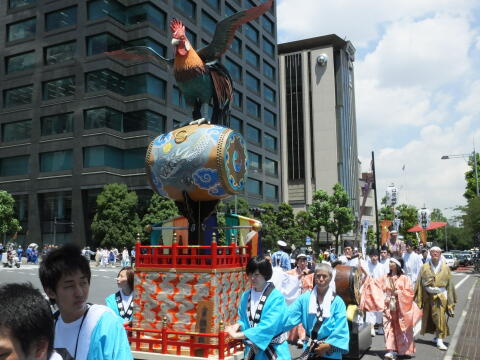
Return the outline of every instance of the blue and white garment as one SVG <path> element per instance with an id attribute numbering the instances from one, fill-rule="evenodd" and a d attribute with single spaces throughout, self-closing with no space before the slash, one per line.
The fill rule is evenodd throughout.
<path id="1" fill-rule="evenodd" d="M 91 305 L 86 316 L 71 323 L 65 323 L 60 315 L 55 325 L 55 336 L 54 347 L 61 353 L 61 349 L 66 349 L 71 358 L 78 360 L 133 360 L 125 329 L 121 320 L 111 309 L 103 305 Z"/>
<path id="2" fill-rule="evenodd" d="M 346 307 L 342 299 L 338 296 L 332 295 L 329 300 L 326 294 L 322 306 L 322 310 L 323 321 L 318 333 L 317 339 L 329 344 L 333 349 L 322 357 L 334 359 L 342 359 L 342 354 L 349 352 L 349 331 L 346 314 Z M 289 330 L 301 323 L 309 336 L 311 334 L 317 319 L 316 288 L 303 294 L 289 307 L 284 331 Z M 330 288 L 327 293 L 333 294 Z M 305 350 L 308 343 L 304 343 Z"/>
<path id="3" fill-rule="evenodd" d="M 125 295 L 121 289 L 119 291 L 108 296 L 105 300 L 107 306 L 114 311 L 117 315 L 123 319 L 123 321 L 128 321 L 132 320 L 133 312 L 133 299 L 134 291 L 129 295 Z"/>
<path id="4" fill-rule="evenodd" d="M 285 252 L 281 250 L 280 250 L 272 254 L 271 260 L 272 258 L 272 266 L 274 267 L 279 266 L 283 269 L 285 270 L 289 270 L 291 269 L 291 265 L 290 256 Z"/>
<path id="5" fill-rule="evenodd" d="M 248 301 L 251 290 L 248 290 L 241 295 L 240 306 L 238 311 L 240 327 L 245 336 L 250 341 L 260 350 L 255 355 L 254 360 L 264 360 L 268 359 L 265 351 L 275 337 L 283 333 L 284 317 L 287 311 L 287 307 L 283 296 L 277 289 L 273 289 L 267 298 L 263 307 L 260 320 L 254 327 L 250 326 L 248 314 Z M 290 360 L 291 357 L 287 341 L 277 344 L 272 344 L 278 360 Z M 245 350 L 245 354 L 249 353 L 251 347 L 247 344 Z M 252 310 L 256 310 L 255 302 L 252 306 Z"/>

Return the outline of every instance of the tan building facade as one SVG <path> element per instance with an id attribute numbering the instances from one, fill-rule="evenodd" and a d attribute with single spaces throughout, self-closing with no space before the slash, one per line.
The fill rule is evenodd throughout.
<path id="1" fill-rule="evenodd" d="M 341 183 L 348 194 L 355 217 L 359 217 L 360 188 L 358 174 L 357 134 L 356 125 L 353 65 L 355 50 L 352 44 L 333 34 L 319 37 L 282 44 L 278 45 L 279 55 L 281 138 L 282 199 L 292 205 L 296 211 L 306 208 L 312 201 L 313 192 L 322 189 L 330 193 L 337 182 Z"/>

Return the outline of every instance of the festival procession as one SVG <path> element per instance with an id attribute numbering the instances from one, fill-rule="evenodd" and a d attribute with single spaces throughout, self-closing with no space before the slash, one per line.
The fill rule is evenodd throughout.
<path id="1" fill-rule="evenodd" d="M 0 118 L 0 358 L 14 360 L 186 360 L 457 359 L 480 360 L 480 201 L 475 140 L 480 134 L 477 122 L 480 77 L 468 69 L 478 63 L 480 22 L 467 15 L 480 12 L 479 4 L 399 5 L 373 1 L 368 8 L 355 2 L 272 0 L 98 0 L 82 1 L 8 0 L 0 8 L 4 72 L 0 75 L 3 93 Z M 448 52 L 459 54 L 464 60 L 439 56 Z M 461 157 L 463 161 L 440 162 Z"/>

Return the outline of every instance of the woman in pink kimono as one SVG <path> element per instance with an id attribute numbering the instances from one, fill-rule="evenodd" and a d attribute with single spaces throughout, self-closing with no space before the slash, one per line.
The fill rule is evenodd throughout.
<path id="1" fill-rule="evenodd" d="M 364 285 L 360 308 L 369 311 L 383 311 L 383 324 L 385 336 L 385 343 L 387 351 L 385 355 L 385 359 L 396 359 L 398 355 L 414 355 L 415 351 L 415 346 L 413 334 L 413 329 L 416 323 L 421 317 L 421 311 L 414 301 L 414 293 L 411 281 L 409 277 L 405 275 L 402 269 L 403 265 L 403 259 L 399 258 L 389 258 L 389 273 L 375 280 L 371 278 L 367 279 Z"/>

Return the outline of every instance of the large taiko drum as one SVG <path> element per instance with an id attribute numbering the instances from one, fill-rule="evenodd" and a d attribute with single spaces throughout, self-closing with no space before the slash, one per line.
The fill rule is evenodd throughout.
<path id="1" fill-rule="evenodd" d="M 245 186 L 245 181 L 248 164 L 246 144 L 241 134 L 223 126 L 207 124 L 200 125 L 189 125 L 159 136 L 152 141 L 148 148 L 146 158 L 146 166 L 147 176 L 154 191 L 175 201 L 183 201 L 185 191 L 193 201 L 206 201 L 219 200 L 241 192 Z"/>
<path id="2" fill-rule="evenodd" d="M 337 265 L 335 268 L 335 280 L 336 292 L 344 301 L 347 305 L 352 304 L 359 305 L 360 303 L 361 272 L 358 268 L 344 265 Z"/>

